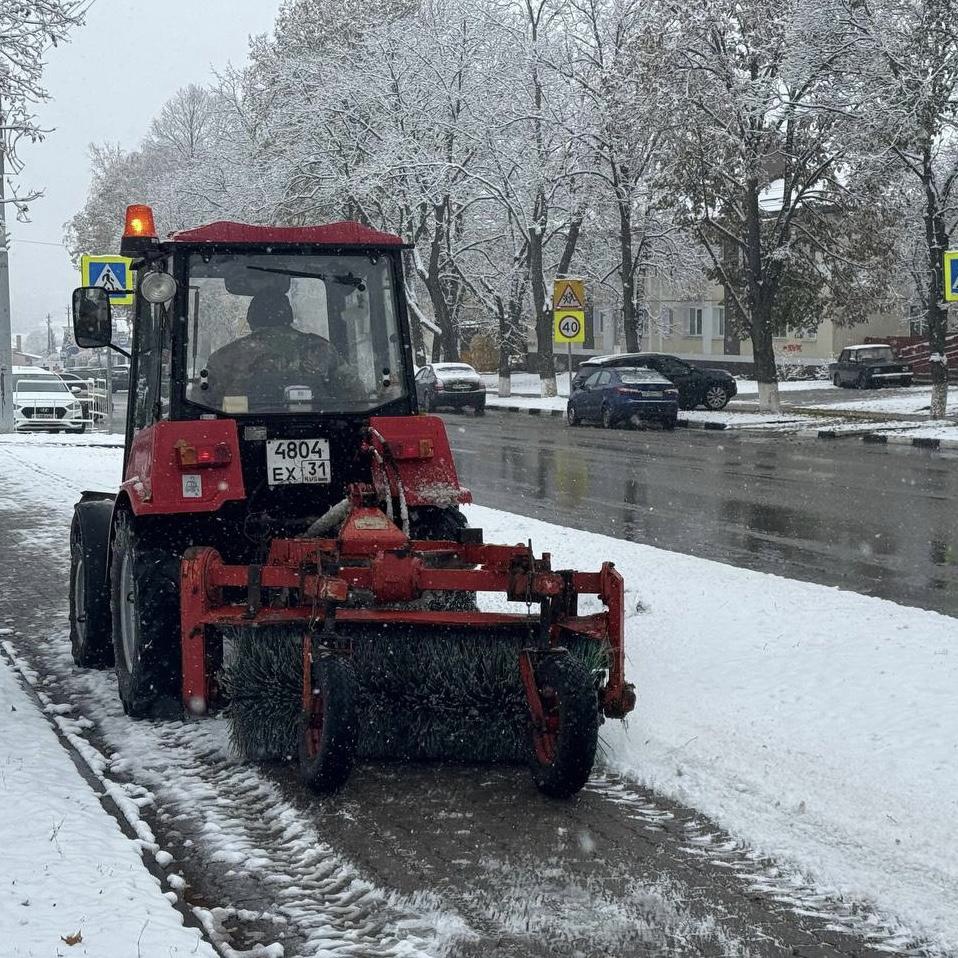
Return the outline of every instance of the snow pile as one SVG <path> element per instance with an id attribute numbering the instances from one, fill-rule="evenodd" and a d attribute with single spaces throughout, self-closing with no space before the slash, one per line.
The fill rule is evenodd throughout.
<path id="1" fill-rule="evenodd" d="M 627 585 L 629 676 L 637 685 L 639 706 L 626 725 L 607 723 L 602 732 L 613 765 L 658 790 L 698 809 L 764 853 L 799 864 L 823 888 L 852 898 L 869 899 L 952 948 L 958 948 L 958 772 L 958 624 L 950 617 L 840 590 L 750 571 L 478 507 L 467 508 L 471 524 L 484 528 L 486 542 L 533 541 L 536 551 L 552 551 L 555 568 L 597 569 L 602 560 L 614 560 Z"/>
<path id="2" fill-rule="evenodd" d="M 18 683 L 5 657 L 0 653 L 0 821 L 0 926 L 3 930 L 3 955 L 16 956 L 51 955 L 101 956 L 139 955 L 143 958 L 178 956 L 213 958 L 216 954 L 195 928 L 184 927 L 181 915 L 164 895 L 158 880 L 146 870 L 137 845 L 123 835 L 114 819 L 108 815 L 59 742 L 53 730 Z"/>

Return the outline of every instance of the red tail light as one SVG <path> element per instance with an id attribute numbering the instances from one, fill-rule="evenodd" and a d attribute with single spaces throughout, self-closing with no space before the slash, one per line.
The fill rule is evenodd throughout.
<path id="1" fill-rule="evenodd" d="M 613 389 L 613 393 L 620 395 L 640 395 L 642 391 L 637 388 L 633 388 L 618 386 Z"/>
<path id="2" fill-rule="evenodd" d="M 209 445 L 192 445 L 181 439 L 175 446 L 180 467 L 198 468 L 228 465 L 233 460 L 230 446 L 224 442 Z"/>

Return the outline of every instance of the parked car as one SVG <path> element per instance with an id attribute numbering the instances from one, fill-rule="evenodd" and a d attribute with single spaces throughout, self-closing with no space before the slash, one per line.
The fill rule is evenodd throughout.
<path id="1" fill-rule="evenodd" d="M 417 396 L 420 410 L 426 412 L 443 407 L 458 408 L 471 407 L 476 415 L 485 415 L 486 391 L 485 386 L 474 368 L 465 363 L 431 363 L 420 368 L 415 377 Z"/>
<path id="2" fill-rule="evenodd" d="M 97 421 L 105 418 L 102 399 L 105 394 L 105 381 L 99 381 L 94 377 L 82 377 L 71 371 L 65 371 L 58 374 L 64 381 L 80 402 L 84 420 L 88 422 Z M 94 393 L 100 391 L 100 402 Z"/>
<path id="3" fill-rule="evenodd" d="M 12 382 L 14 425 L 15 431 L 44 431 L 59 432 L 63 430 L 80 433 L 86 429 L 81 403 L 61 377 L 43 368 L 24 366 L 12 366 Z"/>
<path id="4" fill-rule="evenodd" d="M 913 379 L 913 372 L 910 365 L 897 359 L 891 346 L 884 344 L 869 344 L 848 347 L 842 350 L 837 362 L 829 366 L 834 385 L 839 387 L 876 388 L 884 385 L 911 386 Z"/>
<path id="5" fill-rule="evenodd" d="M 117 364 L 112 367 L 111 377 L 112 393 L 129 390 L 130 376 L 130 366 Z M 106 380 L 108 370 L 103 366 L 85 366 L 81 367 L 70 367 L 67 371 L 76 375 L 83 379 Z"/>
<path id="6" fill-rule="evenodd" d="M 654 353 L 626 353 L 615 355 L 590 358 L 580 365 L 572 382 L 573 395 L 597 368 L 610 368 L 644 367 L 658 372 L 678 388 L 679 396 L 679 406 L 683 409 L 692 409 L 701 404 L 711 410 L 721 410 L 737 392 L 737 385 L 731 374 L 724 370 L 698 368 L 673 355 Z"/>
<path id="7" fill-rule="evenodd" d="M 605 428 L 613 428 L 617 423 L 645 420 L 657 421 L 668 429 L 675 429 L 679 407 L 679 390 L 666 378 L 654 370 L 644 367 L 612 368 L 596 369 L 573 394 L 567 403 L 567 419 L 570 426 L 577 426 L 586 421 L 598 422 Z"/>

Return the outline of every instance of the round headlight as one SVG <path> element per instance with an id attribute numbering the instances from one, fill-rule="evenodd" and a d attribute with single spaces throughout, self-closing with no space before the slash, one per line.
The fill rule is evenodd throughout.
<path id="1" fill-rule="evenodd" d="M 147 301 L 156 304 L 162 304 L 170 301 L 174 296 L 176 289 L 176 280 L 167 272 L 149 272 L 142 279 L 140 283 L 140 292 Z"/>

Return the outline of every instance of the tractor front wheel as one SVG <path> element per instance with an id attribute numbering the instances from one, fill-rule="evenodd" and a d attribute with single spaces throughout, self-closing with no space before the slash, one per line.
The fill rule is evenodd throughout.
<path id="1" fill-rule="evenodd" d="M 326 654 L 314 660 L 312 666 L 312 698 L 310 707 L 301 717 L 299 736 L 299 771 L 304 783 L 319 794 L 333 792 L 345 784 L 354 764 L 357 736 L 357 707 L 358 687 L 352 663 L 341 656 Z"/>
<path id="2" fill-rule="evenodd" d="M 593 767 L 597 747 L 599 718 L 598 697 L 593 678 L 584 664 L 566 651 L 546 655 L 535 667 L 535 677 L 544 712 L 544 726 L 532 730 L 531 770 L 533 779 L 539 790 L 550 797 L 567 798 L 579 791 L 586 783 Z"/>
<path id="3" fill-rule="evenodd" d="M 181 681 L 179 580 L 180 559 L 170 550 L 151 544 L 139 534 L 129 513 L 120 512 L 116 520 L 111 581 L 112 626 L 115 663 L 119 692 L 125 713 L 137 719 L 154 715 L 154 708 L 163 699 L 179 700 Z"/>

